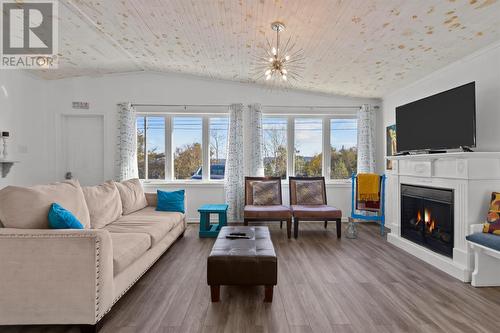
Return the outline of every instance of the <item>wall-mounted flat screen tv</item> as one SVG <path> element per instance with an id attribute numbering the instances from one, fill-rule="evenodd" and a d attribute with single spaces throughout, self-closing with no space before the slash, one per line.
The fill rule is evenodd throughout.
<path id="1" fill-rule="evenodd" d="M 475 81 L 401 106 L 396 108 L 397 148 L 398 153 L 404 152 L 430 150 L 442 150 L 476 146 L 476 116 Z"/>

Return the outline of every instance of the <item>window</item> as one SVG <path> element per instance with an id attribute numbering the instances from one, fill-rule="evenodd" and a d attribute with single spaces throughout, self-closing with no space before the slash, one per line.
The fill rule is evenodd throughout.
<path id="1" fill-rule="evenodd" d="M 331 171 L 330 175 L 331 179 L 344 179 L 349 178 L 352 174 L 356 172 L 357 166 L 357 119 L 330 119 L 330 136 L 331 158 L 330 167 Z"/>
<path id="2" fill-rule="evenodd" d="M 174 117 L 172 129 L 173 134 L 172 139 L 174 150 L 173 149 L 174 161 L 174 179 L 178 180 L 195 179 L 202 179 L 202 165 L 203 161 L 202 156 L 202 117 Z"/>
<path id="3" fill-rule="evenodd" d="M 222 117 L 220 118 L 211 118 L 210 121 L 210 179 L 217 180 L 224 179 L 227 148 L 228 122 L 228 117 Z"/>
<path id="4" fill-rule="evenodd" d="M 265 176 L 281 177 L 282 179 L 286 179 L 287 175 L 287 118 L 267 117 L 263 117 L 263 150 L 264 168 Z"/>
<path id="5" fill-rule="evenodd" d="M 137 155 L 138 161 L 139 177 L 144 179 L 147 172 L 148 179 L 165 179 L 165 121 L 164 117 L 151 117 L 137 117 L 137 134 L 138 150 Z"/>
<path id="6" fill-rule="evenodd" d="M 225 176 L 229 119 L 225 113 L 211 115 L 199 114 L 183 115 L 179 114 L 149 115 L 138 115 L 137 120 L 137 140 L 138 144 L 137 157 L 140 178 L 156 180 L 222 181 Z M 348 179 L 357 170 L 357 121 L 354 117 L 344 116 L 302 116 L 273 114 L 264 116 L 262 124 L 264 175 L 286 179 L 288 175 L 305 176 L 324 176 L 330 180 Z"/>
<path id="7" fill-rule="evenodd" d="M 166 114 L 168 115 L 140 115 L 136 117 L 137 131 L 137 157 L 139 173 L 139 178 L 157 180 L 200 180 L 204 179 L 217 180 L 224 180 L 226 156 L 228 127 L 229 123 L 228 118 L 224 113 L 216 116 L 186 115 Z M 211 171 L 204 176 L 203 169 L 204 164 Z"/>
<path id="8" fill-rule="evenodd" d="M 322 144 L 323 140 L 322 133 L 322 118 L 295 118 L 295 156 L 294 163 L 296 176 L 322 176 Z"/>

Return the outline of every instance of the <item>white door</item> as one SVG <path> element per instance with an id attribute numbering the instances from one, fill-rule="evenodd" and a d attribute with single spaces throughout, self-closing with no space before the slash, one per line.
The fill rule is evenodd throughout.
<path id="1" fill-rule="evenodd" d="M 62 115 L 62 140 L 61 144 L 62 150 L 62 165 L 64 166 L 62 178 L 67 178 L 67 173 L 71 173 L 71 177 L 78 180 L 83 185 L 95 185 L 104 182 L 104 115 Z"/>

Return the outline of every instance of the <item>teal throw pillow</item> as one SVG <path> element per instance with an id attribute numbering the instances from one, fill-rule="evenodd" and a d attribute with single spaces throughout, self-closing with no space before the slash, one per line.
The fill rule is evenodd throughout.
<path id="1" fill-rule="evenodd" d="M 173 191 L 169 192 L 165 191 L 157 190 L 157 205 L 156 210 L 159 211 L 176 212 L 185 213 L 185 204 L 184 206 L 185 191 L 183 190 Z"/>
<path id="2" fill-rule="evenodd" d="M 48 215 L 49 223 L 50 228 L 55 229 L 84 229 L 83 224 L 68 210 L 67 210 L 58 204 L 57 203 L 53 203 L 50 208 Z"/>

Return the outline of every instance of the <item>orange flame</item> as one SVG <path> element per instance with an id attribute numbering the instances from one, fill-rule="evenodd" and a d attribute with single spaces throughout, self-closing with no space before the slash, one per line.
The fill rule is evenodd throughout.
<path id="1" fill-rule="evenodd" d="M 432 234 L 432 232 L 435 228 L 435 222 L 436 221 L 432 220 L 430 226 L 429 225 L 429 230 Z"/>

